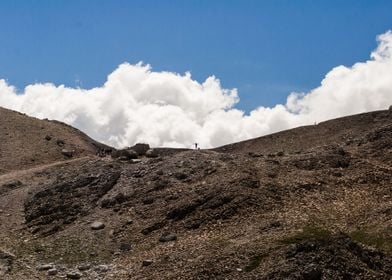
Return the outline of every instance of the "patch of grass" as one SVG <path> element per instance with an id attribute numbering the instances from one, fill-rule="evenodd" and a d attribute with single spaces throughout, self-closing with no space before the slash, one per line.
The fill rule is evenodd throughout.
<path id="1" fill-rule="evenodd" d="M 261 262 L 268 254 L 264 253 L 265 254 L 259 254 L 254 256 L 250 259 L 250 263 L 246 266 L 244 270 L 247 272 L 250 272 L 254 270 L 259 266 Z"/>
<path id="2" fill-rule="evenodd" d="M 374 233 L 361 229 L 362 230 L 357 230 L 349 234 L 350 236 L 353 240 L 366 245 L 371 246 L 379 250 L 385 251 L 391 253 L 392 253 L 392 236 L 386 236 L 381 233 Z"/>
<path id="3" fill-rule="evenodd" d="M 311 225 L 310 225 L 303 227 L 302 231 L 295 234 L 282 239 L 280 243 L 287 244 L 293 244 L 298 243 L 302 241 L 313 239 L 314 240 L 319 240 L 323 241 L 328 240 L 331 238 L 331 232 L 323 228 Z"/>

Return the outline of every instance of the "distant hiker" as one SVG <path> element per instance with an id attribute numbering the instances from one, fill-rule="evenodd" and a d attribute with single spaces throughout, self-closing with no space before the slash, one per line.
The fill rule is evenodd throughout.
<path id="1" fill-rule="evenodd" d="M 197 151 L 198 147 L 198 143 L 195 143 L 195 148 Z"/>

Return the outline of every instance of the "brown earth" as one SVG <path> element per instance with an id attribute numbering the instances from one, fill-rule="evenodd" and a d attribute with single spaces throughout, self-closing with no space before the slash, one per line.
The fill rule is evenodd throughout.
<path id="1" fill-rule="evenodd" d="M 73 157 L 79 157 L 89 155 L 94 155 L 103 149 L 108 147 L 93 140 L 83 133 L 76 129 L 58 121 L 41 120 L 27 116 L 17 112 L 0 107 L 0 174 L 15 170 L 25 169 L 44 164 L 52 163 L 68 159 L 70 157 L 63 154 L 62 150 L 73 151 Z"/>
<path id="2" fill-rule="evenodd" d="M 25 169 L 21 171 L 4 172 L 0 177 L 0 273 L 4 279 L 50 279 L 80 277 L 84 279 L 392 279 L 392 111 L 379 111 L 329 121 L 313 126 L 302 127 L 210 150 L 158 149 L 159 157 L 123 161 L 109 157 L 96 157 L 94 151 L 81 153 L 82 157 L 64 161 L 64 157 L 57 155 L 42 159 L 38 151 L 39 163 L 25 167 L 21 158 L 23 154 L 13 153 L 14 168 L 0 166 L 4 170 Z M 72 128 L 68 137 L 63 131 L 61 137 L 67 144 L 82 138 L 87 144 L 93 142 Z M 39 125 L 32 132 L 38 139 L 48 133 L 39 134 L 36 129 L 49 130 L 50 126 L 59 124 L 34 119 Z M 26 143 L 22 141 L 19 145 L 10 145 L 9 149 L 22 151 Z M 104 224 L 101 229 L 91 230 L 91 224 L 96 221 Z M 41 146 L 33 148 L 40 152 L 46 150 Z M 59 130 L 68 130 L 68 126 L 60 125 Z M 1 162 L 6 164 L 7 158 L 2 157 Z"/>

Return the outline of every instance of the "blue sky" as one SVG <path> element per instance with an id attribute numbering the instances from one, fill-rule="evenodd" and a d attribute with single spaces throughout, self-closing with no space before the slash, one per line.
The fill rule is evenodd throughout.
<path id="1" fill-rule="evenodd" d="M 327 72 L 337 65 L 349 65 L 369 58 L 369 54 L 377 45 L 375 40 L 376 36 L 392 28 L 392 1 L 331 0 L 325 1 L 229 1 L 210 0 L 200 1 L 118 1 L 59 0 L 13 1 L 1 0 L 0 5 L 0 77 L 21 89 L 34 82 L 50 82 L 86 88 L 102 85 L 108 75 L 122 62 L 135 63 L 141 61 L 151 64 L 155 71 L 167 70 L 182 73 L 189 70 L 195 79 L 202 81 L 210 75 L 218 77 L 225 88 L 238 88 L 241 101 L 237 107 L 249 111 L 259 105 L 269 106 L 284 102 L 290 91 L 307 91 L 317 86 Z"/>

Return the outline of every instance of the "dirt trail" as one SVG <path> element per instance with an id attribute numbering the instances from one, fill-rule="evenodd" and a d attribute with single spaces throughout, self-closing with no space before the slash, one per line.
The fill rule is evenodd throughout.
<path id="1" fill-rule="evenodd" d="M 0 175 L 0 184 L 4 183 L 5 182 L 20 178 L 31 174 L 37 172 L 42 171 L 48 168 L 63 165 L 80 161 L 90 158 L 94 158 L 91 156 L 83 156 L 85 157 L 81 157 L 73 159 L 63 161 L 53 162 L 55 163 L 41 165 L 37 167 L 25 169 L 23 170 L 13 171 Z"/>

